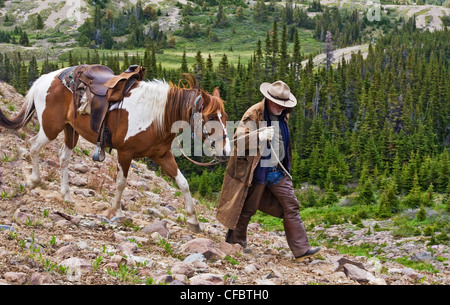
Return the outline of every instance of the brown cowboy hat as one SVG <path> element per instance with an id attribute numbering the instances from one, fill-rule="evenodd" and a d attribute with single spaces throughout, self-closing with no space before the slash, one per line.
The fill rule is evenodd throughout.
<path id="1" fill-rule="evenodd" d="M 260 90 L 263 95 L 268 99 L 276 103 L 277 104 L 287 108 L 294 108 L 297 104 L 297 100 L 293 94 L 291 93 L 290 89 L 287 84 L 282 81 L 278 81 L 272 84 L 268 83 L 264 83 L 260 86 Z"/>

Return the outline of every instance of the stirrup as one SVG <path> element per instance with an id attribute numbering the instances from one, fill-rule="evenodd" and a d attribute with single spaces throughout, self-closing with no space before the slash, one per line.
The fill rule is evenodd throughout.
<path id="1" fill-rule="evenodd" d="M 97 142 L 97 147 L 95 151 L 93 156 L 93 160 L 97 162 L 103 162 L 105 159 L 105 151 L 103 147 L 102 149 L 100 142 Z"/>

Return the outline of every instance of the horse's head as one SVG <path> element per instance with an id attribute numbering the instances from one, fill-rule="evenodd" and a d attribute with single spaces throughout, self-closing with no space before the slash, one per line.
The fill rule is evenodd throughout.
<path id="1" fill-rule="evenodd" d="M 202 140 L 215 150 L 215 157 L 221 159 L 226 159 L 230 154 L 231 150 L 230 141 L 227 132 L 226 125 L 228 117 L 227 113 L 225 112 L 224 103 L 220 96 L 219 89 L 215 88 L 212 95 L 211 95 L 201 89 L 202 112 L 201 110 L 202 122 Z"/>

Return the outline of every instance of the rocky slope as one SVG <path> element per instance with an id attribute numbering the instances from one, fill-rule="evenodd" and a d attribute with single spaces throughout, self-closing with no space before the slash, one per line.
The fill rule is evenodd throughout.
<path id="1" fill-rule="evenodd" d="M 230 245 L 224 242 L 225 228 L 215 220 L 215 207 L 207 203 L 198 204 L 197 209 L 204 232 L 195 235 L 188 230 L 185 221 L 184 203 L 179 191 L 174 186 L 139 162 L 133 162 L 123 199 L 126 219 L 114 222 L 105 217 L 114 194 L 116 173 L 115 156 L 108 156 L 104 163 L 95 163 L 90 159 L 95 146 L 81 139 L 72 157 L 70 168 L 70 180 L 74 203 L 64 202 L 59 193 L 59 160 L 58 153 L 62 140 L 61 136 L 41 152 L 42 183 L 34 191 L 23 187 L 31 169 L 27 141 L 38 129 L 35 121 L 21 131 L 11 131 L 0 128 L 0 229 L 0 284 L 60 284 L 64 285 L 97 284 L 180 284 L 192 285 L 205 284 L 266 284 L 270 285 L 317 284 L 449 284 L 449 269 L 446 262 L 450 255 L 448 245 L 435 246 L 430 252 L 420 237 L 393 240 L 391 232 L 373 230 L 374 221 L 365 222 L 365 227 L 358 228 L 348 224 L 326 228 L 321 226 L 309 231 L 312 240 L 335 240 L 341 244 L 357 247 L 364 244 L 376 245 L 373 254 L 382 253 L 383 259 L 342 255 L 335 249 L 327 248 L 316 258 L 295 263 L 282 232 L 266 232 L 256 222 L 249 226 L 249 249 L 243 250 L 239 245 Z M 23 99 L 8 85 L 0 83 L 1 109 L 10 114 L 19 110 Z M 407 257 L 412 260 L 420 260 L 432 264 L 438 273 L 414 270 L 393 261 L 399 257 Z"/>

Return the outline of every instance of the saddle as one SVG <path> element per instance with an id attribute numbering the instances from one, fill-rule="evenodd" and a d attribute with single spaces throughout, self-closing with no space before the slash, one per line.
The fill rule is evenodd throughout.
<path id="1" fill-rule="evenodd" d="M 100 65 L 82 65 L 74 67 L 68 68 L 58 76 L 63 83 L 73 94 L 73 101 L 75 110 L 75 118 L 78 111 L 90 115 L 90 126 L 93 131 L 99 134 L 97 145 L 97 149 L 94 155 L 94 161 L 103 161 L 105 157 L 104 150 L 105 147 L 112 148 L 111 137 L 110 133 L 105 123 L 108 110 L 112 104 L 118 103 L 122 102 L 125 96 L 134 84 L 138 81 L 142 81 L 145 77 L 146 68 L 136 65 L 130 66 L 127 70 L 118 76 L 114 75 L 113 71 L 108 67 Z"/>

